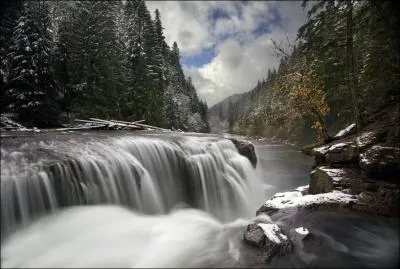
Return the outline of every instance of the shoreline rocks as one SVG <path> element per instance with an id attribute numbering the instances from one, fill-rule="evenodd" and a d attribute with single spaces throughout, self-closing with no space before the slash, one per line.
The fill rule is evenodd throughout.
<path id="1" fill-rule="evenodd" d="M 400 151 L 399 147 L 384 145 L 385 131 L 365 131 L 358 135 L 353 135 L 355 127 L 353 123 L 335 136 L 342 138 L 325 145 L 310 149 L 310 154 L 316 159 L 310 175 L 310 183 L 295 190 L 276 194 L 256 211 L 256 215 L 263 213 L 272 214 L 285 208 L 296 207 L 301 207 L 315 209 L 346 209 L 346 210 L 393 217 L 398 217 L 400 209 L 400 190 L 397 178 L 400 173 Z"/>

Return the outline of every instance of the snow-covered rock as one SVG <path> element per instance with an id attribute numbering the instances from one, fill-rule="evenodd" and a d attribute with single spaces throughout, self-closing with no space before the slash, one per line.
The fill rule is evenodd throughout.
<path id="1" fill-rule="evenodd" d="M 263 255 L 266 260 L 277 254 L 279 255 L 287 253 L 292 250 L 292 244 L 286 235 L 282 233 L 281 228 L 277 224 L 269 223 L 260 223 L 256 224 L 249 224 L 243 238 L 244 242 L 248 244 L 258 248 L 262 248 L 264 251 Z"/>
<path id="2" fill-rule="evenodd" d="M 347 142 L 341 142 L 312 149 L 311 154 L 316 157 L 317 164 L 324 163 L 336 163 L 349 162 L 353 161 L 357 158 L 358 154 L 358 149 L 356 144 L 352 140 Z"/>
<path id="3" fill-rule="evenodd" d="M 354 195 L 348 194 L 338 190 L 332 190 L 331 192 L 315 194 L 311 194 L 303 195 L 301 191 L 295 190 L 295 191 L 279 193 L 275 194 L 272 199 L 266 201 L 264 205 L 257 211 L 257 215 L 263 213 L 269 213 L 274 212 L 280 209 L 298 207 L 312 207 L 316 205 L 323 205 L 332 204 L 340 206 L 345 206 L 351 202 L 357 201 L 357 197 Z"/>
<path id="4" fill-rule="evenodd" d="M 325 193 L 330 192 L 336 188 L 340 186 L 341 187 L 345 187 L 347 182 L 351 180 L 354 176 L 355 172 L 353 169 L 347 168 L 334 168 L 326 166 L 320 166 L 313 170 L 310 174 L 311 179 L 310 180 L 309 188 L 308 192 L 311 194 Z"/>
<path id="5" fill-rule="evenodd" d="M 397 177 L 400 172 L 400 147 L 387 147 L 379 145 L 375 145 L 363 152 L 360 156 L 359 164 L 361 168 L 374 178 L 388 179 L 387 177 L 393 178 Z"/>
<path id="6" fill-rule="evenodd" d="M 357 145 L 360 150 L 364 149 L 379 141 L 381 138 L 382 134 L 378 132 L 374 132 L 368 131 L 370 132 L 364 132 L 362 133 L 358 136 L 355 139 Z"/>
<path id="7" fill-rule="evenodd" d="M 344 129 L 339 131 L 334 137 L 336 139 L 340 139 L 349 135 L 352 134 L 356 133 L 356 125 L 357 124 L 353 123 L 351 124 Z"/>

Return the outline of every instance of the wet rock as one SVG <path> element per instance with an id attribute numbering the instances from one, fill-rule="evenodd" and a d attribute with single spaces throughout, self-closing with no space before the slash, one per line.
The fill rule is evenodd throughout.
<path id="1" fill-rule="evenodd" d="M 264 247 L 265 245 L 266 236 L 265 236 L 264 232 L 261 227 L 256 224 L 251 224 L 247 226 L 247 229 L 244 235 L 244 241 L 250 245 L 257 247 Z"/>
<path id="2" fill-rule="evenodd" d="M 262 249 L 263 253 L 263 258 L 266 262 L 275 255 L 283 255 L 292 251 L 292 244 L 286 235 L 283 234 L 280 228 L 277 224 L 268 224 L 260 223 L 258 224 L 252 224 L 248 225 L 243 237 L 244 242 L 251 246 Z"/>
<path id="3" fill-rule="evenodd" d="M 289 237 L 293 244 L 295 246 L 301 249 L 305 247 L 303 246 L 306 244 L 314 238 L 314 236 L 307 228 L 303 227 L 300 227 L 296 228 L 290 229 L 289 233 Z"/>
<path id="4" fill-rule="evenodd" d="M 393 179 L 393 180 L 397 179 L 400 172 L 400 148 L 396 147 L 386 147 L 379 145 L 375 145 L 370 148 L 360 155 L 360 159 L 359 164 L 362 170 L 363 170 L 372 177 L 376 179 L 381 179 L 386 180 Z"/>
<path id="5" fill-rule="evenodd" d="M 234 143 L 234 144 L 240 154 L 248 158 L 253 166 L 254 167 L 256 167 L 257 161 L 257 159 L 254 146 L 251 142 L 240 141 L 236 139 L 232 138 L 229 139 Z"/>

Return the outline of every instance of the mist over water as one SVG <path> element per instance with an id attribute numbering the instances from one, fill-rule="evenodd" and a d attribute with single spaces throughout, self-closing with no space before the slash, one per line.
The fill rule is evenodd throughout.
<path id="1" fill-rule="evenodd" d="M 239 154 L 229 140 L 201 137 L 180 137 L 176 139 L 162 140 L 156 137 L 120 137 L 101 142 L 93 141 L 84 146 L 74 141 L 59 143 L 41 143 L 40 147 L 53 156 L 73 157 L 50 166 L 45 160 L 36 160 L 28 158 L 27 150 L 33 145 L 24 145 L 17 150 L 2 149 L 1 199 L 2 234 L 1 267 L 41 268 L 92 267 L 120 268 L 125 267 L 269 267 L 397 267 L 399 254 L 399 220 L 377 217 L 339 215 L 333 212 L 315 212 L 293 209 L 276 216 L 272 220 L 265 215 L 254 218 L 255 212 L 268 197 L 270 191 L 284 191 L 303 184 L 309 172 L 308 160 L 302 159 L 295 150 L 285 146 L 279 152 L 279 146 L 272 147 L 256 145 L 256 150 L 259 161 L 257 169 L 253 168 L 248 160 Z M 296 247 L 292 253 L 274 258 L 268 263 L 252 261 L 252 249 L 243 244 L 242 237 L 246 226 L 251 222 L 277 222 L 285 231 L 302 226 L 306 227 L 316 236 L 312 243 Z M 273 184 L 273 189 L 262 189 Z"/>
<path id="2" fill-rule="evenodd" d="M 239 224 L 240 229 L 228 228 L 215 218 L 203 211 L 192 209 L 181 209 L 174 211 L 167 215 L 144 215 L 119 207 L 102 205 L 71 208 L 63 212 L 42 219 L 10 238 L 10 243 L 6 244 L 2 250 L 3 267 L 51 267 L 55 268 L 66 267 L 165 267 L 189 267 L 222 266 L 230 267 L 239 265 L 240 232 L 248 222 Z"/>

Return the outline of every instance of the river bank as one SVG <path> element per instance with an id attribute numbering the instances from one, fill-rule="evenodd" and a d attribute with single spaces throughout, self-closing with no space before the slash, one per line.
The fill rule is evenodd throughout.
<path id="1" fill-rule="evenodd" d="M 326 227 L 338 224 L 342 221 L 350 221 L 354 227 L 354 219 L 369 228 L 365 235 L 367 244 L 385 244 L 378 238 L 385 236 L 398 250 L 399 208 L 399 185 L 398 176 L 400 165 L 398 137 L 395 125 L 399 118 L 398 111 L 396 106 L 368 118 L 371 123 L 357 133 L 353 124 L 338 132 L 330 143 L 307 148 L 303 152 L 312 157 L 315 162 L 310 166 L 309 183 L 303 185 L 299 184 L 297 188 L 288 189 L 271 195 L 265 203 L 257 210 L 256 215 L 268 214 L 274 222 L 280 224 L 273 233 L 265 231 L 262 226 L 249 225 L 244 236 L 245 240 L 260 250 L 268 261 L 276 259 L 280 262 L 274 264 L 281 266 L 297 266 L 304 255 L 303 250 L 315 247 L 315 240 L 321 240 L 321 237 L 316 235 L 322 224 L 312 224 L 308 218 L 318 218 L 323 215 L 328 219 L 332 219 L 332 223 Z M 398 266 L 399 252 L 390 248 L 384 248 L 370 265 L 366 264 L 356 258 L 343 257 L 343 265 L 348 266 L 394 267 Z M 297 262 L 284 262 L 276 256 L 271 256 L 267 250 L 274 241 L 280 250 L 280 254 L 292 257 Z M 353 245 L 354 234 L 348 234 L 349 239 L 342 237 L 343 233 L 340 229 L 331 235 L 336 240 L 347 241 L 346 246 Z M 316 266 L 331 266 L 330 262 L 313 257 Z M 279 232 L 288 238 L 288 243 L 284 240 L 276 241 Z M 287 248 L 289 242 L 295 248 L 296 255 L 292 254 L 293 249 Z M 373 228 L 373 221 L 380 222 L 379 228 Z M 392 223 L 389 229 L 381 223 Z M 390 258 L 390 262 L 383 260 L 385 256 Z M 309 266 L 308 261 L 302 260 L 304 265 Z M 347 250 L 350 256 L 355 254 Z M 327 219 L 319 219 L 323 223 Z M 312 253 L 319 252 L 314 249 Z M 341 256 L 340 252 L 335 254 Z M 391 242 L 389 238 L 394 238 Z"/>

